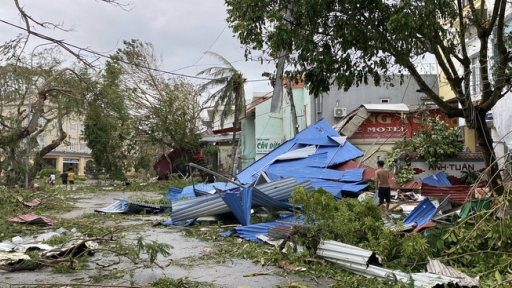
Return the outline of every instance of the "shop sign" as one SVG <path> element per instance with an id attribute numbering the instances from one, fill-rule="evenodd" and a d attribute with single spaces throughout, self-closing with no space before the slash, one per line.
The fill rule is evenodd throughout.
<path id="1" fill-rule="evenodd" d="M 63 163 L 79 163 L 80 161 L 79 159 L 69 158 L 63 158 Z"/>
<path id="2" fill-rule="evenodd" d="M 422 121 L 417 117 L 410 115 L 403 115 L 399 113 L 372 112 L 369 116 L 360 126 L 350 138 L 351 139 L 375 139 L 379 138 L 383 141 L 387 139 L 396 139 L 411 138 L 413 134 L 423 129 Z M 439 110 L 432 110 L 429 114 L 433 117 L 440 115 L 440 119 L 448 123 L 450 128 L 458 126 L 458 118 L 448 118 L 444 113 Z"/>
<path id="3" fill-rule="evenodd" d="M 277 147 L 281 145 L 281 138 L 279 137 L 275 137 L 271 138 L 257 138 L 256 145 L 256 153 L 267 153 L 271 151 Z"/>

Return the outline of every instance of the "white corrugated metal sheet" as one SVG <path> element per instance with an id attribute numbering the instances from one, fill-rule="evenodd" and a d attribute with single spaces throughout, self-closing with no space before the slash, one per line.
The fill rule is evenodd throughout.
<path id="1" fill-rule="evenodd" d="M 410 282 L 411 278 L 414 282 L 414 287 L 422 288 L 427 287 L 431 287 L 437 284 L 455 283 L 459 283 L 460 279 L 457 278 L 444 276 L 431 273 L 406 273 L 396 270 L 392 270 L 377 266 L 380 262 L 380 258 L 376 256 L 374 252 L 357 247 L 334 241 L 324 241 L 318 247 L 317 254 L 328 261 L 338 264 L 345 269 L 354 273 L 368 277 L 374 277 L 383 280 L 398 280 L 405 283 Z"/>

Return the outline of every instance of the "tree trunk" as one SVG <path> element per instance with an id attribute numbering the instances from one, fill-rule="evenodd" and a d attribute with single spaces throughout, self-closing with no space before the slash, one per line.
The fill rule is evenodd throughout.
<path id="1" fill-rule="evenodd" d="M 495 192 L 498 196 L 503 195 L 504 188 L 501 184 L 502 180 L 498 164 L 496 160 L 496 156 L 493 145 L 493 141 L 490 129 L 485 122 L 485 112 L 479 111 L 476 117 L 484 120 L 480 121 L 476 120 L 476 124 L 475 129 L 479 146 L 481 148 L 485 164 L 487 168 L 487 178 L 488 178 L 491 190 Z"/>
<path id="2" fill-rule="evenodd" d="M 293 96 L 292 86 L 292 82 L 289 78 L 288 81 L 288 88 L 287 86 L 288 95 L 290 99 L 291 113 L 293 129 L 293 136 L 295 136 L 299 133 L 297 120 L 297 116 L 296 109 Z"/>
<path id="3" fill-rule="evenodd" d="M 237 146 L 236 139 L 236 134 L 238 126 L 239 110 L 239 94 L 238 89 L 237 87 L 235 98 L 235 111 L 234 116 L 235 118 L 233 124 L 233 132 L 232 143 L 231 160 L 229 172 L 229 174 L 233 176 L 235 175 L 235 170 L 236 151 L 238 144 Z"/>
<path id="4" fill-rule="evenodd" d="M 53 142 L 48 145 L 44 147 L 37 153 L 35 157 L 34 162 L 31 168 L 29 168 L 28 175 L 28 186 L 29 188 L 33 188 L 35 179 L 40 171 L 44 168 L 44 164 L 43 157 L 55 149 L 66 139 L 67 135 L 67 134 L 63 132 L 63 133 L 60 134 L 59 138 L 54 140 Z"/>

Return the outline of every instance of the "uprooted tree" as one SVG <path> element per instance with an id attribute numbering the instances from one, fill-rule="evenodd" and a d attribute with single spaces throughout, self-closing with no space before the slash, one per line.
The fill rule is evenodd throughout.
<path id="1" fill-rule="evenodd" d="M 315 96 L 328 91 L 334 85 L 345 89 L 365 83 L 372 79 L 378 85 L 396 74 L 408 73 L 415 79 L 422 91 L 450 117 L 463 117 L 469 128 L 474 129 L 487 166 L 491 187 L 500 195 L 503 191 L 490 131 L 485 122 L 485 115 L 508 91 L 510 83 L 509 67 L 512 58 L 506 44 L 505 19 L 507 0 L 494 1 L 494 7 L 482 7 L 483 1 L 442 0 L 426 1 L 372 1 L 363 3 L 355 0 L 337 1 L 303 1 L 297 0 L 275 1 L 225 0 L 228 10 L 228 21 L 249 55 L 252 50 L 261 50 L 270 56 L 285 55 L 286 59 L 295 69 L 295 74 L 305 76 L 305 82 Z M 444 77 L 454 94 L 459 106 L 451 104 L 425 82 L 415 64 L 427 52 L 434 56 Z M 467 40 L 473 35 L 478 37 L 478 47 L 475 53 L 470 52 Z M 496 47 L 490 44 L 493 39 Z"/>
<path id="2" fill-rule="evenodd" d="M 0 81 L 2 87 L 0 91 L 0 148 L 3 154 L 0 169 L 5 173 L 8 185 L 21 184 L 27 175 L 30 188 L 37 174 L 44 166 L 43 157 L 63 143 L 67 136 L 63 129 L 63 122 L 65 118 L 78 113 L 82 104 L 84 87 L 80 70 L 67 67 L 59 57 L 57 49 L 47 49 L 30 55 L 19 54 L 15 57 L 2 58 L 4 64 L 0 69 Z M 13 41 L 2 47 L 12 47 L 11 52 L 3 55 L 13 55 L 19 48 L 19 41 Z M 43 143 L 43 139 L 51 140 Z M 28 162 L 27 157 L 33 160 Z"/>

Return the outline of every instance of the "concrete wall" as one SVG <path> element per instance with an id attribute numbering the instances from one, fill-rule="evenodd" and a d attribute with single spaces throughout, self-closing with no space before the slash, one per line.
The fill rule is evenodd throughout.
<path id="1" fill-rule="evenodd" d="M 240 137 L 241 145 L 241 150 L 240 155 L 241 153 L 240 170 L 245 168 L 255 161 L 256 151 L 254 148 L 256 142 L 255 131 L 255 121 L 254 117 L 247 117 L 241 121 L 242 128 Z"/>
<path id="2" fill-rule="evenodd" d="M 347 108 L 347 112 L 354 110 L 362 104 L 379 104 L 386 101 L 393 104 L 403 103 L 410 105 L 422 105 L 425 101 L 429 101 L 424 93 L 418 92 L 419 87 L 414 79 L 410 75 L 405 75 L 403 83 L 400 85 L 400 79 L 393 79 L 394 87 L 383 84 L 383 86 L 374 86 L 372 82 L 368 83 L 371 85 L 362 85 L 358 87 L 354 87 L 346 91 L 340 90 L 335 87 L 331 87 L 331 91 L 316 98 L 311 97 L 311 103 L 313 118 L 313 123 L 323 118 L 333 125 L 341 119 L 334 117 L 334 107 L 343 107 Z M 434 91 L 438 91 L 438 76 L 433 74 L 431 75 L 423 75 L 426 82 Z"/>
<path id="3" fill-rule="evenodd" d="M 309 90 L 305 88 L 301 87 L 302 88 L 294 88 L 292 92 L 297 116 L 298 132 L 304 129 L 309 125 L 313 124 L 311 120 L 311 98 L 309 94 Z M 282 101 L 283 128 L 284 136 L 286 140 L 290 139 L 294 137 L 293 132 L 293 128 L 291 110 L 291 104 L 289 96 L 286 90 Z"/>
<path id="4" fill-rule="evenodd" d="M 271 141 L 271 143 L 273 139 L 278 139 L 282 143 L 285 139 L 283 131 L 283 116 L 279 113 L 271 113 L 270 110 L 271 101 L 266 101 L 257 106 L 256 105 L 255 120 L 255 138 L 256 142 L 252 145 L 248 144 L 247 151 L 251 151 L 252 148 L 255 152 L 255 160 L 259 159 L 269 152 L 258 153 L 257 145 L 258 139 L 267 139 Z"/>

